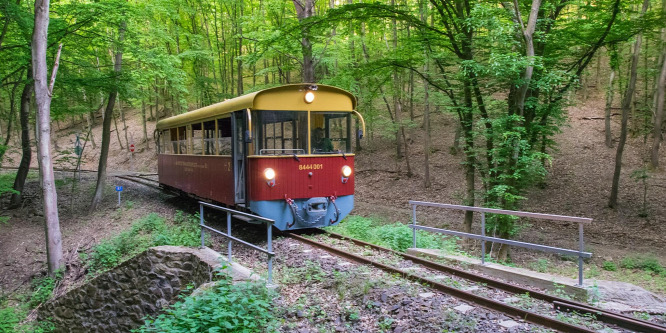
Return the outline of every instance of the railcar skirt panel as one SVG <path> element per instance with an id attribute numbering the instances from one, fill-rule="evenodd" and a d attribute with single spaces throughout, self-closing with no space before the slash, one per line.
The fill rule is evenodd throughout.
<path id="1" fill-rule="evenodd" d="M 318 197 L 306 199 L 294 199 L 292 203 L 283 200 L 250 201 L 251 210 L 260 215 L 275 220 L 275 227 L 281 230 L 290 230 L 310 228 L 318 228 L 337 224 L 350 213 L 354 205 L 354 195 L 344 195 L 333 200 L 329 197 Z"/>

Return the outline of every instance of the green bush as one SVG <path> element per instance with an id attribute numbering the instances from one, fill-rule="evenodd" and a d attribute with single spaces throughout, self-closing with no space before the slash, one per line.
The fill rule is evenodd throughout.
<path id="1" fill-rule="evenodd" d="M 63 270 L 59 270 L 55 272 L 54 276 L 47 276 L 39 278 L 34 279 L 31 283 L 33 292 L 30 298 L 28 305 L 31 308 L 35 308 L 40 304 L 50 299 L 53 291 L 57 283 L 61 280 L 63 276 Z"/>
<path id="2" fill-rule="evenodd" d="M 18 193 L 18 192 L 13 189 L 13 187 L 14 181 L 16 177 L 16 173 L 14 172 L 11 172 L 7 173 L 0 173 L 0 196 L 1 196 L 6 193 L 11 193 L 9 194 Z"/>
<path id="3" fill-rule="evenodd" d="M 274 294 L 259 282 L 248 282 L 237 284 L 232 284 L 232 280 L 227 274 L 223 274 L 223 278 L 216 283 L 214 287 L 197 294 L 186 297 L 169 308 L 155 319 L 147 319 L 144 326 L 134 332 L 150 332 L 178 333 L 183 332 L 261 332 L 270 331 L 270 327 L 276 326 L 277 322 L 271 310 L 271 301 Z"/>
<path id="4" fill-rule="evenodd" d="M 409 226 L 399 222 L 392 224 L 383 224 L 379 220 L 356 216 L 350 216 L 344 220 L 338 225 L 333 227 L 327 228 L 330 231 L 378 245 L 390 248 L 397 251 L 404 252 L 413 246 L 413 231 Z M 444 249 L 450 251 L 455 251 L 456 245 L 455 246 L 456 238 L 452 237 L 448 238 L 438 234 L 435 234 L 424 231 L 417 231 L 417 247 L 421 248 Z"/>
<path id="5" fill-rule="evenodd" d="M 22 317 L 14 307 L 8 306 L 5 304 L 0 304 L 0 333 L 12 333 L 16 331 L 16 328 Z"/>
<path id="6" fill-rule="evenodd" d="M 615 271 L 617 270 L 617 266 L 614 262 L 608 261 L 604 261 L 602 268 L 607 271 Z"/>
<path id="7" fill-rule="evenodd" d="M 88 257 L 88 264 L 92 272 L 104 270 L 114 267 L 122 261 L 131 257 L 153 246 L 169 245 L 188 246 L 194 247 L 200 245 L 200 231 L 197 218 L 195 217 L 178 212 L 174 218 L 175 226 L 168 225 L 166 220 L 155 213 L 151 213 L 140 219 L 134 222 L 130 230 L 123 232 L 112 238 L 104 241 L 94 247 L 92 252 Z"/>
<path id="8" fill-rule="evenodd" d="M 652 272 L 658 274 L 663 273 L 666 269 L 662 266 L 660 264 L 657 258 L 652 254 L 646 255 L 631 255 L 626 257 L 621 261 L 620 266 L 627 269 L 639 269 L 645 271 Z"/>

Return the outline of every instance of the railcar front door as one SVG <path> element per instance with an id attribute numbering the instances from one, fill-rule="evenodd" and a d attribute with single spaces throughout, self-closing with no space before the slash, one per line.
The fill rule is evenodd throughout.
<path id="1" fill-rule="evenodd" d="M 232 125 L 233 135 L 234 141 L 232 155 L 233 155 L 234 173 L 235 203 L 243 205 L 245 204 L 245 190 L 246 186 L 245 163 L 246 150 L 245 138 L 246 126 L 245 111 L 234 112 L 234 115 Z"/>

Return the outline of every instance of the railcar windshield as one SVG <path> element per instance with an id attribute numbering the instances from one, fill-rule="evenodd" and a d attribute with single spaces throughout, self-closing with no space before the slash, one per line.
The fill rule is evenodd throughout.
<path id="1" fill-rule="evenodd" d="M 327 154 L 352 153 L 352 147 L 350 139 L 351 119 L 351 114 L 348 112 L 311 112 L 311 146 L 310 151 L 314 154 Z"/>
<path id="2" fill-rule="evenodd" d="M 331 154 L 352 153 L 351 134 L 351 114 L 347 112 L 309 112 L 310 119 L 308 123 L 308 111 L 279 111 L 253 110 L 252 115 L 252 126 L 254 139 L 250 151 L 255 155 Z"/>
<path id="3" fill-rule="evenodd" d="M 307 153 L 308 114 L 307 111 L 263 111 L 252 111 L 252 126 L 254 138 L 251 151 L 255 154 L 260 155 L 268 155 L 303 154 Z"/>

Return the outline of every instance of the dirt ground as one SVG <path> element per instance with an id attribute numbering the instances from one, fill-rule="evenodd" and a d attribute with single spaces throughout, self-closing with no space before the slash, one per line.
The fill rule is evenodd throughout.
<path id="1" fill-rule="evenodd" d="M 614 210 L 607 208 L 616 149 L 604 146 L 603 120 L 587 120 L 583 117 L 603 117 L 602 99 L 598 97 L 569 109 L 569 122 L 556 137 L 560 149 L 554 153 L 549 175 L 544 185 L 529 192 L 524 205 L 524 211 L 593 218 L 594 222 L 585 226 L 586 250 L 593 252 L 596 263 L 619 259 L 634 253 L 653 253 L 666 266 L 666 206 L 663 199 L 666 195 L 666 172 L 659 170 L 650 173 L 647 189 L 647 217 L 640 217 L 644 186 L 630 178 L 631 173 L 644 166 L 646 153 L 642 137 L 630 138 L 624 156 L 618 209 Z M 393 221 L 409 222 L 411 218 L 408 200 L 416 200 L 460 204 L 464 193 L 464 178 L 460 155 L 451 155 L 450 150 L 454 137 L 455 121 L 448 115 L 434 116 L 431 164 L 432 186 L 426 190 L 423 185 L 423 132 L 417 127 L 410 135 L 410 160 L 414 175 L 407 178 L 405 161 L 396 162 L 394 149 L 388 140 L 376 137 L 366 139 L 363 150 L 356 156 L 356 208 L 352 213 L 367 216 L 377 216 Z M 60 219 L 63 235 L 63 249 L 67 256 L 125 228 L 136 218 L 152 211 L 172 215 L 178 203 L 159 192 L 145 189 L 125 192 L 134 209 L 116 210 L 117 197 L 112 189 L 116 178 L 109 178 L 105 201 L 101 209 L 89 216 L 87 209 L 92 193 L 92 181 L 85 182 L 76 189 L 65 179 L 59 187 Z M 0 225 L 0 296 L 27 284 L 31 277 L 43 274 L 45 254 L 43 223 L 37 183 L 33 177 L 26 191 L 27 200 L 21 209 L 5 210 L 6 198 L 0 199 L 1 215 L 12 216 L 7 224 Z M 152 134 L 156 122 L 148 123 L 148 142 L 142 142 L 142 129 L 138 112 L 127 109 L 128 138 L 136 145 L 136 152 L 130 155 L 122 131 L 120 137 L 124 150 L 120 149 L 117 134 L 113 129 L 109 166 L 111 172 L 133 171 L 150 173 L 156 171 L 155 149 Z M 577 248 L 577 226 L 569 223 L 533 220 L 515 238 L 553 246 Z M 68 120 L 53 124 L 55 137 L 56 168 L 72 168 L 74 154 L 66 152 L 72 150 L 77 132 L 85 136 L 85 122 L 71 124 Z M 419 210 L 419 223 L 462 229 L 462 214 L 451 211 Z M 93 132 L 97 150 L 89 142 L 84 151 L 82 169 L 96 170 L 101 134 L 101 119 Z M 541 254 L 515 250 L 513 259 L 519 263 L 528 263 Z M 17 165 L 20 159 L 18 145 L 14 141 L 14 148 L 9 151 L 4 166 Z M 614 117 L 613 132 L 615 139 L 619 134 L 619 117 Z M 82 178 L 91 180 L 95 174 L 85 172 Z M 661 149 L 662 165 L 666 164 L 666 153 Z M 72 176 L 60 174 L 61 179 Z M 118 119 L 118 127 L 122 128 L 122 122 Z"/>

